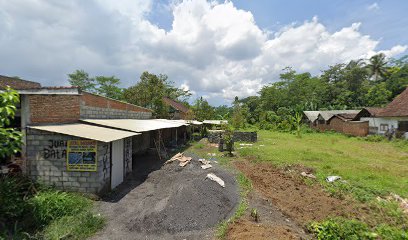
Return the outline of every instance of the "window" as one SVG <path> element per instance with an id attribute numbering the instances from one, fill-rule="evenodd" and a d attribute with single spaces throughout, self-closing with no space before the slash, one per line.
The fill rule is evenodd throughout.
<path id="1" fill-rule="evenodd" d="M 380 131 L 388 131 L 389 127 L 388 124 L 380 124 Z"/>

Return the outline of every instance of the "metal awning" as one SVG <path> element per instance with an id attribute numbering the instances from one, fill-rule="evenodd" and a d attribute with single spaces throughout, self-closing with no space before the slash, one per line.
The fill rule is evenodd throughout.
<path id="1" fill-rule="evenodd" d="M 28 126 L 28 128 L 45 131 L 63 134 L 73 136 L 105 142 L 110 142 L 121 139 L 137 135 L 140 135 L 140 133 L 131 132 L 96 126 L 80 123 L 75 123 L 73 124 L 46 125 L 38 126 Z"/>
<path id="2" fill-rule="evenodd" d="M 137 132 L 144 132 L 163 129 L 170 128 L 174 128 L 179 127 L 185 125 L 183 123 L 171 122 L 155 119 L 148 119 L 144 120 L 134 119 L 81 119 L 80 121 L 94 124 L 102 126 Z"/>

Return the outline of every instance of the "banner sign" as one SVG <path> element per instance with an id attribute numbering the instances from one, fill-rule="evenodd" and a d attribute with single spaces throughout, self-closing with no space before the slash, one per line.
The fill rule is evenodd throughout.
<path id="1" fill-rule="evenodd" d="M 69 140 L 67 143 L 67 171 L 97 171 L 97 141 L 89 140 Z"/>

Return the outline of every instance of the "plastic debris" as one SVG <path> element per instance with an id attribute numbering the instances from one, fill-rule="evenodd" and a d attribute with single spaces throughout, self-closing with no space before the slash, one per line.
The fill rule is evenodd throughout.
<path id="1" fill-rule="evenodd" d="M 205 164 L 200 167 L 205 170 L 206 169 L 208 169 L 212 167 L 212 165 L 210 164 Z"/>
<path id="2" fill-rule="evenodd" d="M 167 164 L 173 162 L 177 160 L 180 162 L 179 165 L 179 166 L 183 167 L 187 165 L 192 159 L 191 157 L 187 157 L 182 154 L 184 153 L 178 153 L 175 155 L 170 159 L 165 162 L 165 164 Z"/>
<path id="3" fill-rule="evenodd" d="M 311 173 L 301 172 L 301 175 L 305 177 L 316 179 L 316 176 Z"/>
<path id="4" fill-rule="evenodd" d="M 242 143 L 238 145 L 242 146 L 253 146 L 253 144 L 249 144 Z"/>
<path id="5" fill-rule="evenodd" d="M 341 179 L 341 177 L 339 176 L 328 176 L 326 179 L 327 182 L 334 182 Z"/>
<path id="6" fill-rule="evenodd" d="M 206 178 L 207 178 L 218 183 L 220 186 L 225 187 L 225 184 L 223 180 L 214 174 L 212 173 L 208 173 L 210 174 L 207 174 Z"/>
<path id="7" fill-rule="evenodd" d="M 210 161 L 205 159 L 199 159 L 198 161 L 204 165 L 209 164 L 210 164 Z"/>
<path id="8" fill-rule="evenodd" d="M 216 153 L 208 153 L 208 156 L 216 156 Z"/>

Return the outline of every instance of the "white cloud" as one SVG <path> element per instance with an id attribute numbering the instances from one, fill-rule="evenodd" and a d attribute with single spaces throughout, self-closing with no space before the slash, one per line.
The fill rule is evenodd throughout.
<path id="1" fill-rule="evenodd" d="M 198 96 L 203 95 L 208 96 L 210 101 L 219 101 L 220 97 L 231 101 L 235 96 L 243 97 L 256 94 L 264 84 L 276 80 L 278 75 L 284 67 L 291 66 L 300 71 L 309 71 L 317 73 L 331 64 L 369 56 L 383 51 L 389 57 L 405 52 L 407 47 L 398 45 L 386 50 L 377 50 L 378 41 L 360 32 L 359 28 L 362 23 L 356 23 L 333 32 L 328 31 L 326 27 L 315 17 L 309 21 L 288 25 L 272 35 L 268 32 L 259 28 L 250 12 L 238 9 L 229 0 L 223 3 L 195 0 L 175 1 L 171 6 L 174 18 L 171 29 L 167 31 L 151 23 L 146 16 L 152 9 L 152 1 L 143 0 L 119 2 L 111 0 L 76 1 L 28 1 L 18 0 L 12 1 L 0 0 L 0 64 L 3 70 L 0 74 L 17 75 L 28 79 L 40 81 L 46 85 L 56 85 L 67 84 L 65 75 L 81 67 L 93 75 L 115 75 L 121 78 L 124 87 L 136 83 L 142 71 L 167 74 L 177 85 L 194 92 Z"/>
<path id="2" fill-rule="evenodd" d="M 373 11 L 378 11 L 380 8 L 377 2 L 376 2 L 372 4 L 367 7 L 368 10 Z"/>

